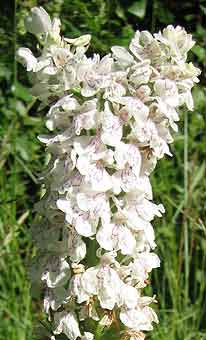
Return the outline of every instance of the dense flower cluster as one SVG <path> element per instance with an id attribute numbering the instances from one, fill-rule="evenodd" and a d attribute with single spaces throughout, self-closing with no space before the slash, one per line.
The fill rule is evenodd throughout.
<path id="1" fill-rule="evenodd" d="M 44 290 L 44 309 L 54 323 L 53 339 L 62 332 L 71 340 L 81 339 L 90 340 L 95 339 L 94 330 L 91 325 L 86 330 L 88 317 L 103 326 L 108 327 L 113 323 L 117 324 L 123 339 L 142 340 L 146 337 L 142 332 L 152 330 L 152 323 L 159 320 L 150 305 L 156 298 L 142 295 L 143 288 L 149 283 L 149 273 L 161 264 L 159 258 L 153 251 L 156 245 L 154 232 L 151 222 L 155 216 L 161 217 L 165 207 L 152 202 L 153 196 L 149 177 L 159 159 L 165 155 L 171 155 L 169 145 L 172 141 L 171 130 L 177 130 L 178 108 L 185 103 L 189 110 L 193 109 L 191 89 L 198 80 L 199 70 L 186 61 L 187 55 L 194 43 L 191 36 L 181 27 L 168 26 L 163 31 L 153 35 L 146 31 L 137 31 L 129 46 L 129 50 L 119 46 L 111 47 L 111 53 L 101 58 L 96 54 L 91 57 L 86 57 L 91 35 L 85 35 L 75 39 L 68 39 L 60 36 L 60 21 L 56 19 L 52 20 L 42 7 L 32 9 L 30 16 L 25 21 L 26 29 L 37 36 L 42 47 L 41 54 L 37 59 L 28 48 L 19 48 L 17 56 L 30 73 L 33 83 L 32 93 L 42 101 L 42 105 L 50 107 L 47 117 L 46 126 L 53 133 L 39 137 L 40 141 L 46 144 L 50 158 L 47 169 L 42 176 L 45 187 L 45 193 L 36 207 L 38 213 L 33 229 L 33 235 L 38 247 L 38 253 L 33 262 L 31 270 L 32 280 Z"/>

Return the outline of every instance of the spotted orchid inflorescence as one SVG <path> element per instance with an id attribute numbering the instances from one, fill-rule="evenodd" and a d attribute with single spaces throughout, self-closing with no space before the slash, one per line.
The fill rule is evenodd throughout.
<path id="1" fill-rule="evenodd" d="M 169 144 L 173 141 L 171 130 L 177 131 L 178 114 L 177 109 L 185 103 L 189 111 L 193 109 L 192 87 L 198 80 L 199 70 L 190 63 L 186 62 L 188 52 L 195 43 L 182 27 L 167 26 L 163 31 L 153 35 L 146 31 L 137 31 L 128 48 L 113 46 L 110 53 L 102 58 L 97 53 L 89 57 L 85 55 L 90 42 L 90 35 L 84 35 L 75 39 L 68 39 L 60 36 L 60 19 L 51 20 L 46 11 L 41 7 L 32 9 L 30 15 L 25 21 L 26 30 L 36 35 L 42 48 L 40 56 L 36 58 L 28 48 L 20 48 L 17 53 L 17 57 L 27 68 L 33 83 L 32 94 L 39 99 L 44 107 L 50 106 L 46 118 L 46 127 L 53 133 L 40 136 L 39 140 L 46 144 L 50 156 L 47 169 L 42 176 L 45 193 L 40 202 L 36 205 L 37 215 L 32 230 L 37 246 L 37 254 L 31 267 L 31 277 L 34 284 L 44 292 L 44 309 L 53 323 L 53 332 L 52 339 L 58 339 L 58 334 L 63 333 L 70 340 L 82 339 L 91 340 L 96 338 L 95 328 L 113 326 L 117 328 L 118 338 L 134 340 L 142 340 L 146 337 L 143 332 L 153 330 L 152 322 L 158 322 L 157 315 L 149 305 L 155 301 L 155 297 L 143 296 L 143 289 L 149 282 L 149 273 L 161 264 L 159 258 L 153 251 L 156 245 L 154 232 L 151 222 L 155 216 L 161 217 L 165 210 L 162 204 L 158 205 L 152 202 L 153 196 L 149 177 L 159 159 L 166 155 L 171 155 Z"/>

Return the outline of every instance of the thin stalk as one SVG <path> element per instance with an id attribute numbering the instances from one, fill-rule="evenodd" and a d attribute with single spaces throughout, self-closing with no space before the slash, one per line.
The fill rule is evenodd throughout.
<path id="1" fill-rule="evenodd" d="M 15 203 L 16 195 L 16 191 L 17 173 L 17 169 L 16 156 L 15 158 L 16 152 L 16 130 L 17 112 L 15 112 L 14 117 L 14 130 L 12 138 L 13 138 L 12 145 L 14 158 L 12 170 L 12 179 L 13 187 L 12 198 L 10 199 L 14 200 L 14 204 L 12 204 L 11 208 L 13 213 L 12 215 L 14 219 L 14 224 L 17 222 L 15 221 L 16 215 L 16 201 Z M 15 57 L 16 53 L 17 45 L 17 27 L 16 18 L 17 4 L 17 0 L 14 0 L 13 24 L 13 86 L 14 90 L 16 88 L 17 80 L 17 62 Z M 13 92 L 14 100 L 16 99 L 16 94 L 15 96 L 16 91 Z"/>
<path id="2" fill-rule="evenodd" d="M 184 236 L 184 252 L 185 264 L 184 268 L 185 272 L 185 304 L 187 305 L 188 301 L 189 283 L 189 250 L 188 229 L 188 221 L 187 217 L 188 205 L 188 183 L 189 185 L 188 178 L 188 115 L 187 111 L 185 111 L 184 116 L 184 216 L 183 220 Z"/>
<path id="3" fill-rule="evenodd" d="M 13 27 L 13 52 L 14 56 L 13 60 L 13 85 L 16 86 L 17 78 L 17 64 L 15 56 L 16 55 L 17 45 L 17 29 L 16 18 L 17 4 L 17 0 L 14 0 L 14 10 Z"/>
<path id="4" fill-rule="evenodd" d="M 156 20 L 157 4 L 155 0 L 153 0 L 152 9 L 151 25 L 151 32 L 153 33 L 155 32 Z"/>

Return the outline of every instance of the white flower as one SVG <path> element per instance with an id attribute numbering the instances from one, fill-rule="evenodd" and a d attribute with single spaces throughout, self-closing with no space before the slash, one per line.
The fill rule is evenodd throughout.
<path id="1" fill-rule="evenodd" d="M 75 118 L 75 131 L 78 136 L 80 134 L 82 129 L 91 130 L 89 129 L 95 128 L 99 125 L 98 124 L 100 117 L 99 118 L 100 115 L 98 111 L 96 106 L 97 104 L 97 100 L 95 99 L 87 101 L 81 108 L 81 113 L 76 117 Z"/>
<path id="2" fill-rule="evenodd" d="M 120 141 L 122 137 L 122 123 L 119 117 L 115 116 L 110 109 L 108 101 L 107 103 L 106 101 L 104 111 L 102 115 L 102 128 L 101 139 L 104 144 L 112 146 L 117 146 Z"/>
<path id="3" fill-rule="evenodd" d="M 77 195 L 77 203 L 80 209 L 86 212 L 89 211 L 91 212 L 95 219 L 98 215 L 100 219 L 101 218 L 103 224 L 108 223 L 109 223 L 111 216 L 110 206 L 109 204 L 107 195 L 104 193 L 91 194 L 89 193 L 80 193 L 78 194 Z"/>
<path id="4" fill-rule="evenodd" d="M 22 63 L 22 65 L 26 67 L 27 71 L 35 71 L 37 64 L 37 60 L 32 53 L 29 48 L 20 47 L 22 48 L 19 48 L 16 54 L 17 58 L 18 61 Z"/>
<path id="5" fill-rule="evenodd" d="M 65 217 L 66 221 L 70 224 L 73 224 L 78 234 L 87 237 L 91 236 L 95 234 L 98 223 L 98 217 L 94 218 L 93 220 L 89 212 L 84 212 L 74 206 L 72 201 L 71 200 L 63 199 L 58 199 L 57 203 L 57 207 L 62 211 L 65 213 Z"/>
<path id="6" fill-rule="evenodd" d="M 129 267 L 131 271 L 131 276 L 137 283 L 137 288 L 141 288 L 146 286 L 146 282 L 148 278 L 148 274 L 152 271 L 153 268 L 158 268 L 160 265 L 160 261 L 157 255 L 153 253 L 145 252 L 138 254 L 136 260 L 135 258 L 134 262 L 130 263 Z"/>
<path id="7" fill-rule="evenodd" d="M 187 52 L 192 48 L 195 43 L 192 39 L 191 35 L 186 33 L 186 32 L 182 27 L 178 26 L 174 28 L 171 24 L 164 29 L 162 33 L 160 31 L 159 33 L 154 35 L 156 39 L 160 41 L 162 43 L 170 48 L 170 51 L 171 55 L 175 57 L 178 61 L 182 59 L 185 60 L 187 55 Z"/>
<path id="8" fill-rule="evenodd" d="M 79 171 L 83 176 L 88 175 L 90 176 L 90 173 L 98 169 L 102 168 L 104 170 L 102 165 L 106 164 L 111 165 L 113 162 L 113 151 L 107 149 L 98 136 L 95 138 L 85 138 L 81 137 L 75 138 L 73 145 L 77 156 L 78 156 L 76 164 L 76 166 Z M 94 190 L 97 191 L 99 190 Z"/>
<path id="9" fill-rule="evenodd" d="M 125 96 L 127 91 L 124 85 L 126 82 L 127 84 L 127 75 L 128 71 L 126 70 L 122 70 L 120 71 L 115 71 L 111 73 L 111 76 L 107 84 L 106 83 L 107 87 L 104 88 L 104 90 L 103 99 L 108 100 L 112 102 L 113 101 L 112 98 L 116 96 L 119 97 Z"/>
<path id="10" fill-rule="evenodd" d="M 135 308 L 138 302 L 139 294 L 138 290 L 134 287 L 127 284 L 123 284 L 120 290 L 120 295 L 119 306 L 123 306 L 126 308 L 131 309 Z"/>
<path id="11" fill-rule="evenodd" d="M 70 340 L 75 340 L 79 337 L 81 337 L 81 332 L 80 334 L 79 326 L 76 315 L 75 316 L 74 312 L 68 312 L 64 311 L 62 312 L 58 312 L 54 314 L 54 322 L 56 326 L 56 328 L 53 332 L 55 335 L 58 334 L 64 333 Z"/>
<path id="12" fill-rule="evenodd" d="M 25 22 L 25 26 L 28 32 L 37 35 L 48 32 L 51 30 L 51 20 L 47 12 L 41 7 L 35 7 L 31 9 L 31 11 L 30 15 L 26 17 Z"/>
<path id="13" fill-rule="evenodd" d="M 69 295 L 73 296 L 77 298 L 77 303 L 81 304 L 82 303 L 88 301 L 89 301 L 90 295 L 90 294 L 85 291 L 83 287 L 82 280 L 82 273 L 78 273 L 80 274 L 76 274 L 71 278 L 69 288 Z"/>
<path id="14" fill-rule="evenodd" d="M 73 55 L 68 49 L 64 48 L 57 47 L 55 46 L 51 46 L 50 49 L 51 56 L 53 60 L 55 67 L 56 65 L 56 71 L 54 68 L 54 74 L 57 73 L 59 67 L 60 68 L 61 68 L 66 65 L 66 64 L 70 57 L 71 59 L 73 56 Z"/>
<path id="15" fill-rule="evenodd" d="M 147 306 L 143 308 L 141 308 L 137 306 L 135 309 L 122 309 L 120 313 L 120 319 L 125 326 L 134 330 L 139 331 L 149 331 L 153 329 L 152 322 L 154 322 L 158 323 L 157 315 L 156 314 L 151 308 Z"/>
<path id="16" fill-rule="evenodd" d="M 142 61 L 146 59 L 150 59 L 154 64 L 156 60 L 157 61 L 160 62 L 160 58 L 162 53 L 161 48 L 157 40 L 153 38 L 152 34 L 150 32 L 146 31 L 136 31 L 135 35 L 131 42 L 129 46 L 130 51 L 132 52 L 137 59 Z"/>
<path id="17" fill-rule="evenodd" d="M 146 121 L 148 117 L 149 113 L 149 109 L 141 100 L 137 98 L 129 97 L 115 98 L 114 96 L 113 101 L 118 103 L 125 106 L 124 107 L 124 108 L 128 113 L 130 117 L 134 117 L 135 121 L 138 123 L 142 121 Z"/>
<path id="18" fill-rule="evenodd" d="M 155 216 L 161 217 L 163 212 L 165 212 L 164 208 L 162 204 L 157 205 L 152 202 L 146 198 L 141 197 L 139 194 L 139 196 L 131 194 L 126 197 L 126 203 L 125 210 L 132 214 L 132 211 L 138 215 L 141 218 L 146 221 L 151 221 L 153 220 Z"/>
<path id="19" fill-rule="evenodd" d="M 150 61 L 149 59 L 141 62 L 136 63 L 132 66 L 131 70 L 132 74 L 131 74 L 129 79 L 135 86 L 139 86 L 145 84 L 147 84 L 150 78 L 152 73 L 152 69 L 150 65 Z"/>
<path id="20" fill-rule="evenodd" d="M 114 156 L 115 159 L 117 164 L 117 169 L 124 169 L 126 165 L 129 165 L 136 176 L 140 176 L 141 162 L 141 154 L 137 146 L 133 144 L 126 144 L 120 141 L 117 145 L 115 149 Z"/>
<path id="21" fill-rule="evenodd" d="M 70 116 L 73 116 L 74 114 L 80 107 L 77 100 L 70 95 L 67 95 L 62 98 L 53 105 L 50 109 L 47 115 L 47 120 L 46 125 L 48 129 L 52 131 L 56 128 L 61 128 L 68 127 L 68 123 Z"/>
<path id="22" fill-rule="evenodd" d="M 59 18 L 54 18 L 52 21 L 52 28 L 50 32 L 50 36 L 57 45 L 61 45 L 61 39 L 60 32 L 61 22 Z"/>
<path id="23" fill-rule="evenodd" d="M 178 106 L 179 102 L 178 97 L 178 90 L 175 81 L 174 81 L 167 79 L 158 79 L 154 84 L 154 89 L 155 93 L 164 103 L 169 105 L 170 106 L 174 107 Z"/>
<path id="24" fill-rule="evenodd" d="M 57 287 L 62 286 L 70 279 L 71 274 L 70 267 L 67 261 L 63 258 L 55 256 L 50 256 L 46 267 L 44 272 L 41 277 L 41 280 L 46 282 L 46 283 L 49 288 L 53 288 Z"/>
<path id="25" fill-rule="evenodd" d="M 50 308 L 54 311 L 56 311 L 61 305 L 66 303 L 68 299 L 67 296 L 67 292 L 65 288 L 63 287 L 55 287 L 57 288 L 49 289 L 51 288 L 46 288 L 45 292 L 44 301 L 44 310 L 48 315 L 50 312 Z"/>
<path id="26" fill-rule="evenodd" d="M 123 47 L 117 46 L 113 46 L 111 49 L 111 50 L 113 53 L 114 58 L 115 58 L 120 66 L 127 67 L 133 64 L 134 60 L 133 56 Z"/>
<path id="27" fill-rule="evenodd" d="M 152 199 L 152 190 L 150 182 L 148 177 L 146 176 L 137 176 L 131 168 L 127 165 L 123 170 L 116 171 L 112 176 L 113 184 L 113 189 L 116 194 L 118 194 L 121 192 L 121 188 L 125 193 L 133 192 L 137 192 L 141 194 L 144 193 L 145 195 L 148 199 Z"/>
<path id="28" fill-rule="evenodd" d="M 91 35 L 90 34 L 86 34 L 84 35 L 83 35 L 77 38 L 72 39 L 64 38 L 66 42 L 67 42 L 75 46 L 84 46 L 89 44 L 91 39 Z"/>
<path id="29" fill-rule="evenodd" d="M 110 75 L 109 75 L 113 61 L 113 59 L 108 56 L 106 56 L 100 60 L 100 56 L 98 55 L 94 55 L 93 59 L 85 59 L 79 66 L 77 72 L 77 77 L 80 82 L 83 82 L 83 86 L 81 92 L 82 96 L 86 97 L 90 97 L 94 95 L 98 92 L 101 90 L 99 89 L 106 87 L 110 82 Z"/>
<path id="30" fill-rule="evenodd" d="M 112 223 L 114 224 L 106 224 L 101 227 L 100 228 L 97 233 L 96 238 L 100 246 L 104 249 L 108 251 L 112 251 L 113 250 L 117 251 L 120 250 L 123 255 L 131 255 L 134 251 L 136 244 L 135 238 L 131 231 L 124 225 L 122 224 L 117 224 Z"/>
<path id="31" fill-rule="evenodd" d="M 27 30 L 37 35 L 43 46 L 37 59 L 28 48 L 20 48 L 17 54 L 18 60 L 24 64 L 32 77 L 32 94 L 41 101 L 41 109 L 50 106 L 46 119 L 46 126 L 53 134 L 40 136 L 39 140 L 46 145 L 49 156 L 46 169 L 40 178 L 44 185 L 41 201 L 34 206 L 37 214 L 32 230 L 33 237 L 37 245 L 38 254 L 32 261 L 30 274 L 35 288 L 43 290 L 44 310 L 55 325 L 54 336 L 63 333 L 69 340 L 94 340 L 94 334 L 87 331 L 85 326 L 90 324 L 89 319 L 99 322 L 99 327 L 110 327 L 118 315 L 124 326 L 123 338 L 129 340 L 145 340 L 142 331 L 153 330 L 152 322 L 158 322 L 156 314 L 149 305 L 155 302 L 155 298 L 143 295 L 143 289 L 149 282 L 149 276 L 152 269 L 160 266 L 160 259 L 152 250 L 156 247 L 154 230 L 151 222 L 156 216 L 161 217 L 164 212 L 164 206 L 153 203 L 153 194 L 149 176 L 154 169 L 158 160 L 166 154 L 171 155 L 169 145 L 173 140 L 170 130 L 178 130 L 177 124 L 179 117 L 178 108 L 185 104 L 189 110 L 193 109 L 192 87 L 198 80 L 199 70 L 190 63 L 186 63 L 187 54 L 194 43 L 191 36 L 183 28 L 170 26 L 157 34 L 152 35 L 149 31 L 137 31 L 129 46 L 129 52 L 125 47 L 115 46 L 111 48 L 111 53 L 102 58 L 98 55 L 85 56 L 92 36 L 85 35 L 72 39 L 60 37 L 60 20 L 56 18 L 52 21 L 44 9 L 34 7 L 25 22 Z"/>
<path id="32" fill-rule="evenodd" d="M 115 270 L 106 266 L 101 268 L 100 268 L 97 273 L 97 277 L 98 281 L 97 280 L 97 285 L 98 293 L 97 291 L 98 298 L 100 302 L 101 307 L 107 309 L 111 310 L 114 308 L 115 304 L 117 301 L 120 288 L 121 284 L 119 277 Z"/>
<path id="33" fill-rule="evenodd" d="M 121 281 L 118 274 L 115 270 L 110 267 L 109 263 L 104 263 L 104 258 L 102 258 L 103 263 L 98 266 L 89 268 L 82 274 L 82 278 L 81 280 L 84 291 L 91 295 L 97 295 L 99 301 L 102 308 L 112 310 L 116 304 L 119 300 L 120 289 L 121 285 Z"/>
<path id="34" fill-rule="evenodd" d="M 105 194 L 103 193 L 95 193 L 95 194 L 79 192 L 76 195 L 75 201 L 73 196 L 66 198 L 61 198 L 57 200 L 57 207 L 65 213 L 65 218 L 68 223 L 73 224 L 78 234 L 87 237 L 91 236 L 95 234 L 99 219 L 101 218 L 102 223 L 109 223 L 110 219 L 110 208 L 109 203 Z M 76 241 L 75 242 L 76 246 L 72 248 L 74 252 L 72 257 L 77 256 L 77 243 L 78 245 L 78 252 L 80 257 L 84 255 L 84 243 L 80 240 L 75 237 Z M 71 241 L 74 242 L 74 239 Z"/>
<path id="35" fill-rule="evenodd" d="M 105 169 L 101 163 L 97 164 L 93 164 L 90 169 L 89 173 L 84 177 L 85 185 L 85 190 L 89 190 L 89 187 L 92 192 L 105 192 L 111 189 L 112 187 L 112 179 L 108 172 Z"/>
<path id="36" fill-rule="evenodd" d="M 168 142 L 171 142 L 171 136 L 169 132 L 168 128 L 166 128 L 166 124 L 164 121 L 159 124 L 155 124 L 151 119 L 149 119 L 145 122 L 135 122 L 132 126 L 132 130 L 131 137 L 135 138 L 138 141 L 142 143 L 145 147 L 149 147 L 150 148 L 150 152 L 154 154 L 158 159 L 162 158 L 165 154 L 172 156 L 172 155 L 169 149 Z M 165 135 L 166 132 L 166 137 Z"/>

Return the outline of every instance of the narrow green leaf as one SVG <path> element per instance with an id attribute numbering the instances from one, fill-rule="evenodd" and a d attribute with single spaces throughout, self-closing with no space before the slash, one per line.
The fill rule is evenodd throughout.
<path id="1" fill-rule="evenodd" d="M 15 97 L 24 101 L 27 102 L 27 103 L 32 101 L 33 99 L 33 97 L 30 93 L 28 89 L 29 88 L 24 87 L 21 83 L 17 82 L 16 83 L 16 84 L 12 86 L 12 88 L 11 89 Z"/>
<path id="2" fill-rule="evenodd" d="M 204 176 L 205 174 L 205 162 L 202 163 L 202 164 L 194 175 L 191 187 L 192 191 L 193 191 L 198 184 Z"/>
<path id="3" fill-rule="evenodd" d="M 204 62 L 206 57 L 206 53 L 205 48 L 201 47 L 201 46 L 196 44 L 192 49 L 193 53 L 197 56 L 200 62 Z"/>
<path id="4" fill-rule="evenodd" d="M 204 15 L 206 15 L 206 7 L 202 5 L 200 5 L 200 8 Z"/>

